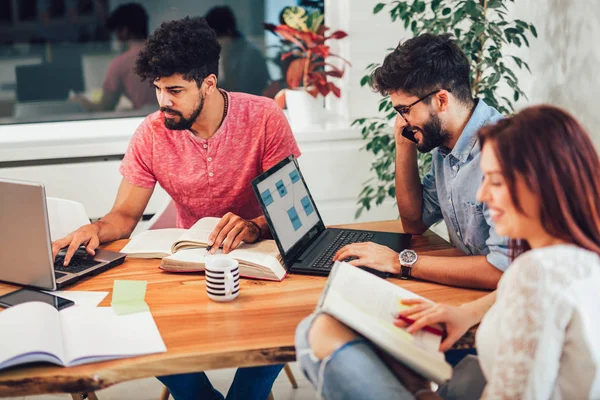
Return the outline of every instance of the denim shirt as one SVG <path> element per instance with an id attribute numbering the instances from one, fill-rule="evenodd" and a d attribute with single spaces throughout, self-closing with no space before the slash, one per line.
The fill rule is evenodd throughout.
<path id="1" fill-rule="evenodd" d="M 476 193 L 483 179 L 483 174 L 480 168 L 480 147 L 477 140 L 477 132 L 484 125 L 494 123 L 503 117 L 499 112 L 479 99 L 472 115 L 452 151 L 443 147 L 432 150 L 432 170 L 422 179 L 423 195 L 422 220 L 428 227 L 443 219 L 448 227 L 450 240 L 453 245 L 468 255 L 486 255 L 487 261 L 501 271 L 505 271 L 509 264 L 508 249 L 508 239 L 498 236 L 495 231 L 485 204 L 476 202 Z"/>

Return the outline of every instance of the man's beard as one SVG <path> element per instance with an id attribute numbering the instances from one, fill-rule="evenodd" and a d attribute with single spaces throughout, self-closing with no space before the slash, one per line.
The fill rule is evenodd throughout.
<path id="1" fill-rule="evenodd" d="M 422 153 L 427 153 L 440 146 L 445 144 L 450 137 L 450 133 L 441 128 L 441 123 L 440 118 L 436 115 L 431 114 L 428 122 L 423 125 L 423 128 L 413 127 L 409 127 L 413 132 L 417 131 L 421 132 L 422 139 L 421 143 L 417 143 L 417 150 Z"/>
<path id="2" fill-rule="evenodd" d="M 205 96 L 202 96 L 200 100 L 199 106 L 193 111 L 189 119 L 184 118 L 180 112 L 173 110 L 167 107 L 161 107 L 159 111 L 167 112 L 179 115 L 180 119 L 178 121 L 174 119 L 165 118 L 164 123 L 166 128 L 173 130 L 190 130 L 192 126 L 200 114 L 204 106 Z"/>

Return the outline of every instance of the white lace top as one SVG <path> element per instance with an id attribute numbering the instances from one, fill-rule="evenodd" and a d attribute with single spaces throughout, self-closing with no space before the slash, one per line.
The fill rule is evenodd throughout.
<path id="1" fill-rule="evenodd" d="M 488 382 L 483 398 L 492 399 L 600 399 L 600 259 L 596 254 L 571 245 L 558 245 L 529 251 L 516 259 L 501 279 L 495 303 L 483 319 L 477 333 L 477 345 L 480 364 Z"/>

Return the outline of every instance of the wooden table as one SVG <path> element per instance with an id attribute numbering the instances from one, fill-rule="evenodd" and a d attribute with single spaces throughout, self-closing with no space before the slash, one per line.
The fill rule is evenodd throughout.
<path id="1" fill-rule="evenodd" d="M 38 364 L 10 369 L 0 372 L 0 397 L 62 392 L 73 393 L 92 392 L 124 381 L 155 376 L 241 366 L 252 366 L 295 361 L 294 340 L 295 329 L 299 322 L 313 311 L 326 281 L 324 277 L 290 275 L 282 283 L 242 279 L 239 298 L 230 303 L 215 303 L 206 298 L 204 274 L 169 274 L 158 269 L 159 260 L 130 259 L 118 267 L 75 285 L 69 290 L 92 291 L 112 291 L 114 279 L 148 280 L 146 299 L 168 350 L 166 353 L 105 362 L 67 368 Z M 457 288 L 417 281 L 407 281 L 391 278 L 392 282 L 434 301 L 456 305 L 476 299 L 488 293 L 484 291 Z M 411 247 L 421 254 L 462 255 L 434 233 L 428 232 L 424 236 L 413 236 Z M 351 228 L 401 232 L 401 224 L 398 220 L 375 223 L 344 225 Z M 127 241 L 117 241 L 105 247 L 111 250 L 120 250 Z M 15 286 L 0 284 L 0 295 L 14 290 Z M 110 306 L 111 294 L 99 305 Z"/>

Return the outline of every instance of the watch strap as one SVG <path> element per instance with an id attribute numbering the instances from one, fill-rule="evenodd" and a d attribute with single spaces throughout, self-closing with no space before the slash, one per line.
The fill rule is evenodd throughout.
<path id="1" fill-rule="evenodd" d="M 411 267 L 401 265 L 401 279 L 410 279 L 411 277 Z"/>

